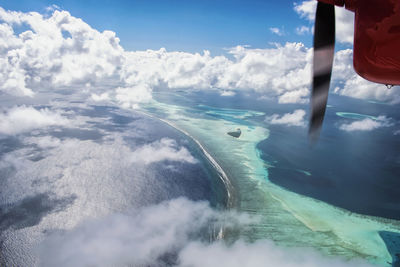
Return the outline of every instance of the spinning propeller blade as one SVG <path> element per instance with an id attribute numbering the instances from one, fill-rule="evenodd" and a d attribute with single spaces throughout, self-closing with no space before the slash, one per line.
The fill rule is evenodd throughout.
<path id="1" fill-rule="evenodd" d="M 331 76 L 334 52 L 335 38 L 335 15 L 334 6 L 322 2 L 318 2 L 317 7 L 315 24 L 314 39 L 313 77 L 311 101 L 311 115 L 309 127 L 309 136 L 312 141 L 317 141 L 320 133 L 325 113 Z"/>

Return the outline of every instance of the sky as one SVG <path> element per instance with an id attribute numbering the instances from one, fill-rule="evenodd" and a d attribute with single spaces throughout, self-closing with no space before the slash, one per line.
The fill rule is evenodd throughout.
<path id="1" fill-rule="evenodd" d="M 164 47 L 169 51 L 201 52 L 205 49 L 210 50 L 213 56 L 224 53 L 224 48 L 228 48 L 238 45 L 249 45 L 254 48 L 263 48 L 270 47 L 270 42 L 302 42 L 308 46 L 312 45 L 312 36 L 309 31 L 313 23 L 298 16 L 294 9 L 294 1 L 289 0 L 273 1 L 240 1 L 236 0 L 230 1 L 222 0 L 182 1 L 176 0 L 164 1 L 160 0 L 152 1 L 131 1 L 123 0 L 111 1 L 107 0 L 95 1 L 90 0 L 84 1 L 37 0 L 33 1 L 26 0 L 8 1 L 1 0 L 0 4 L 3 8 L 25 12 L 30 11 L 45 12 L 47 7 L 54 5 L 70 12 L 72 16 L 81 18 L 90 25 L 100 31 L 109 30 L 116 32 L 121 41 L 121 45 L 127 50 L 136 50 L 157 49 Z M 303 27 L 304 32 L 298 35 L 296 29 Z"/>

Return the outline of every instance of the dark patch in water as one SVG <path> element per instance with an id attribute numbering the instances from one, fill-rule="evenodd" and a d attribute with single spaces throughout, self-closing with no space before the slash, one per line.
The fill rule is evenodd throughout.
<path id="1" fill-rule="evenodd" d="M 65 128 L 61 130 L 63 131 L 54 131 L 50 132 L 51 136 L 59 138 L 59 139 L 74 138 L 84 141 L 85 140 L 101 140 L 104 135 L 98 131 L 96 130 L 89 130 L 75 129 Z"/>
<path id="2" fill-rule="evenodd" d="M 40 223 L 41 219 L 50 213 L 62 210 L 67 206 L 73 203 L 76 197 L 72 196 L 58 199 L 52 199 L 47 193 L 43 193 L 33 196 L 29 196 L 16 203 L 5 205 L 0 206 L 0 232 L 9 229 L 7 228 L 20 229 L 36 225 Z"/>
<path id="3" fill-rule="evenodd" d="M 269 179 L 274 183 L 291 191 L 318 199 L 339 207 L 358 213 L 394 219 L 400 219 L 400 181 L 396 174 L 400 173 L 400 165 L 394 163 L 398 152 L 392 148 L 398 141 L 386 138 L 385 133 L 376 132 L 374 136 L 366 133 L 348 134 L 327 123 L 325 127 L 327 133 L 322 135 L 318 144 L 310 149 L 305 131 L 300 127 L 294 128 L 289 131 L 283 127 L 269 125 L 270 135 L 268 139 L 260 143 L 258 147 L 262 152 L 262 159 L 268 162 L 273 162 L 273 168 L 269 168 Z M 309 176 L 296 170 L 308 170 L 312 176 Z"/>
<path id="4" fill-rule="evenodd" d="M 113 114 L 112 117 L 112 122 L 119 125 L 125 125 L 130 123 L 134 121 L 134 120 L 136 120 L 131 117 L 124 116 L 116 114 Z"/>
<path id="5" fill-rule="evenodd" d="M 391 232 L 387 231 L 380 231 L 379 234 L 384 242 L 388 250 L 392 257 L 393 261 L 392 263 L 391 263 L 393 267 L 400 267 L 400 234 L 398 233 Z"/>
<path id="6" fill-rule="evenodd" d="M 23 147 L 23 145 L 21 141 L 18 138 L 10 136 L 2 139 L 0 139 L 0 157 L 8 153 Z"/>

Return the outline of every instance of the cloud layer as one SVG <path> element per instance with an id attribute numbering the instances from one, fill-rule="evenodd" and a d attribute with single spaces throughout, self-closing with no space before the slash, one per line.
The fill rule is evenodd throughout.
<path id="1" fill-rule="evenodd" d="M 268 117 L 266 117 L 265 121 L 271 124 L 278 124 L 290 126 L 300 126 L 304 127 L 306 124 L 306 122 L 304 118 L 306 114 L 305 110 L 299 109 L 297 109 L 291 113 L 287 113 L 280 116 L 279 114 L 274 114 Z"/>
<path id="2" fill-rule="evenodd" d="M 247 243 L 240 240 L 231 245 L 219 241 L 210 243 L 208 237 L 201 234 L 205 231 L 209 233 L 218 232 L 222 225 L 226 228 L 245 227 L 256 220 L 246 215 L 213 210 L 206 202 L 194 202 L 183 198 L 179 198 L 159 204 L 138 209 L 129 214 L 115 214 L 96 220 L 87 221 L 73 229 L 65 232 L 54 232 L 46 238 L 40 247 L 41 266 L 121 266 L 129 264 L 133 266 L 164 266 L 197 267 L 238 266 L 247 266 L 256 267 L 261 266 L 288 267 L 300 266 L 309 267 L 318 266 L 341 267 L 349 266 L 358 267 L 371 265 L 358 262 L 346 262 L 335 259 L 325 259 L 311 250 L 281 249 L 268 240 L 261 240 L 254 243 Z"/>
<path id="3" fill-rule="evenodd" d="M 46 108 L 40 109 L 36 109 L 32 107 L 22 106 L 18 106 L 20 107 L 15 107 L 2 114 L 0 112 L 0 133 L 10 135 L 17 134 L 29 131 L 34 129 L 38 129 L 50 126 L 55 126 L 66 125 L 69 123 L 68 119 L 64 117 L 57 112 L 52 111 Z"/>
<path id="4" fill-rule="evenodd" d="M 336 25 L 336 37 L 338 41 L 344 43 L 351 44 L 353 43 L 354 27 L 354 13 L 345 9 L 341 7 L 335 7 Z M 302 17 L 308 20 L 313 23 L 315 19 L 315 14 L 316 10 L 317 2 L 313 0 L 307 0 L 299 3 L 294 3 L 294 10 Z"/>
<path id="5" fill-rule="evenodd" d="M 379 128 L 384 127 L 388 127 L 393 125 L 387 117 L 383 116 L 380 116 L 375 119 L 367 118 L 347 124 L 343 124 L 339 126 L 340 129 L 346 131 L 350 132 L 353 131 L 370 131 Z"/>
<path id="6" fill-rule="evenodd" d="M 6 92 L 17 95 L 26 95 L 30 96 L 41 87 L 52 89 L 65 86 L 104 83 L 109 79 L 115 77 L 117 71 L 123 62 L 123 50 L 115 33 L 110 31 L 98 32 L 80 19 L 71 16 L 68 12 L 56 10 L 49 18 L 35 12 L 26 13 L 6 11 L 0 7 L 0 20 L 4 21 L 0 26 L 0 59 L 2 67 L 0 76 L 1 82 L 1 89 Z M 13 26 L 25 25 L 30 29 L 18 35 L 14 33 Z"/>
<path id="7" fill-rule="evenodd" d="M 150 100 L 152 91 L 160 89 L 228 90 L 232 92 L 239 90 L 253 91 L 276 99 L 281 103 L 307 103 L 311 79 L 311 66 L 312 50 L 299 43 L 276 44 L 267 49 L 252 49 L 241 45 L 228 50 L 229 56 L 213 56 L 207 51 L 200 53 L 169 52 L 164 49 L 126 52 L 120 45 L 115 33 L 110 31 L 99 32 L 78 18 L 65 11 L 55 10 L 50 17 L 34 12 L 28 13 L 0 10 L 0 92 L 20 96 L 33 96 L 38 92 L 68 88 L 72 92 L 82 94 L 96 101 L 110 100 L 126 108 L 135 108 L 138 104 Z M 400 89 L 394 88 L 388 92 L 384 86 L 375 85 L 360 78 L 352 70 L 351 50 L 344 50 L 337 53 L 335 61 L 333 80 L 338 94 L 365 99 L 372 99 L 396 103 L 400 102 Z M 338 23 L 338 41 L 350 42 L 352 14 L 341 8 L 337 11 Z M 295 4 L 295 10 L 303 17 L 312 20 L 315 4 L 313 0 Z M 305 33 L 309 31 L 309 26 L 299 27 L 298 33 Z M 22 26 L 27 27 L 26 31 L 18 34 L 15 29 Z"/>
<path id="8" fill-rule="evenodd" d="M 166 161 L 176 161 L 190 163 L 195 164 L 197 161 L 184 146 L 179 148 L 175 140 L 167 138 L 162 139 L 149 144 L 144 145 L 133 151 L 132 161 L 139 163 L 150 164 L 155 162 Z"/>

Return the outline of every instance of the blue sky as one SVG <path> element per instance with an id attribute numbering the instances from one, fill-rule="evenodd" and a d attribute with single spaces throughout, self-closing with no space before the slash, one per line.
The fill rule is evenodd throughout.
<path id="1" fill-rule="evenodd" d="M 170 51 L 174 50 L 192 52 L 200 52 L 206 49 L 211 51 L 212 55 L 217 55 L 224 52 L 223 48 L 239 45 L 249 45 L 254 48 L 262 48 L 269 47 L 271 42 L 302 42 L 309 47 L 313 43 L 311 34 L 300 36 L 295 33 L 295 28 L 302 25 L 311 26 L 309 22 L 300 18 L 293 8 L 295 1 L 290 0 L 268 1 L 209 0 L 195 1 L 172 0 L 140 1 L 116 0 L 117 1 L 105 0 L 96 1 L 92 0 L 73 0 L 67 1 L 51 0 L 0 0 L 0 6 L 6 9 L 22 11 L 36 11 L 41 13 L 45 12 L 46 7 L 56 4 L 62 9 L 69 11 L 73 16 L 81 18 L 90 25 L 99 30 L 111 30 L 116 32 L 121 41 L 122 46 L 128 50 L 158 49 L 164 47 Z M 271 26 L 278 28 L 284 32 L 284 36 L 278 36 L 270 31 Z"/>

